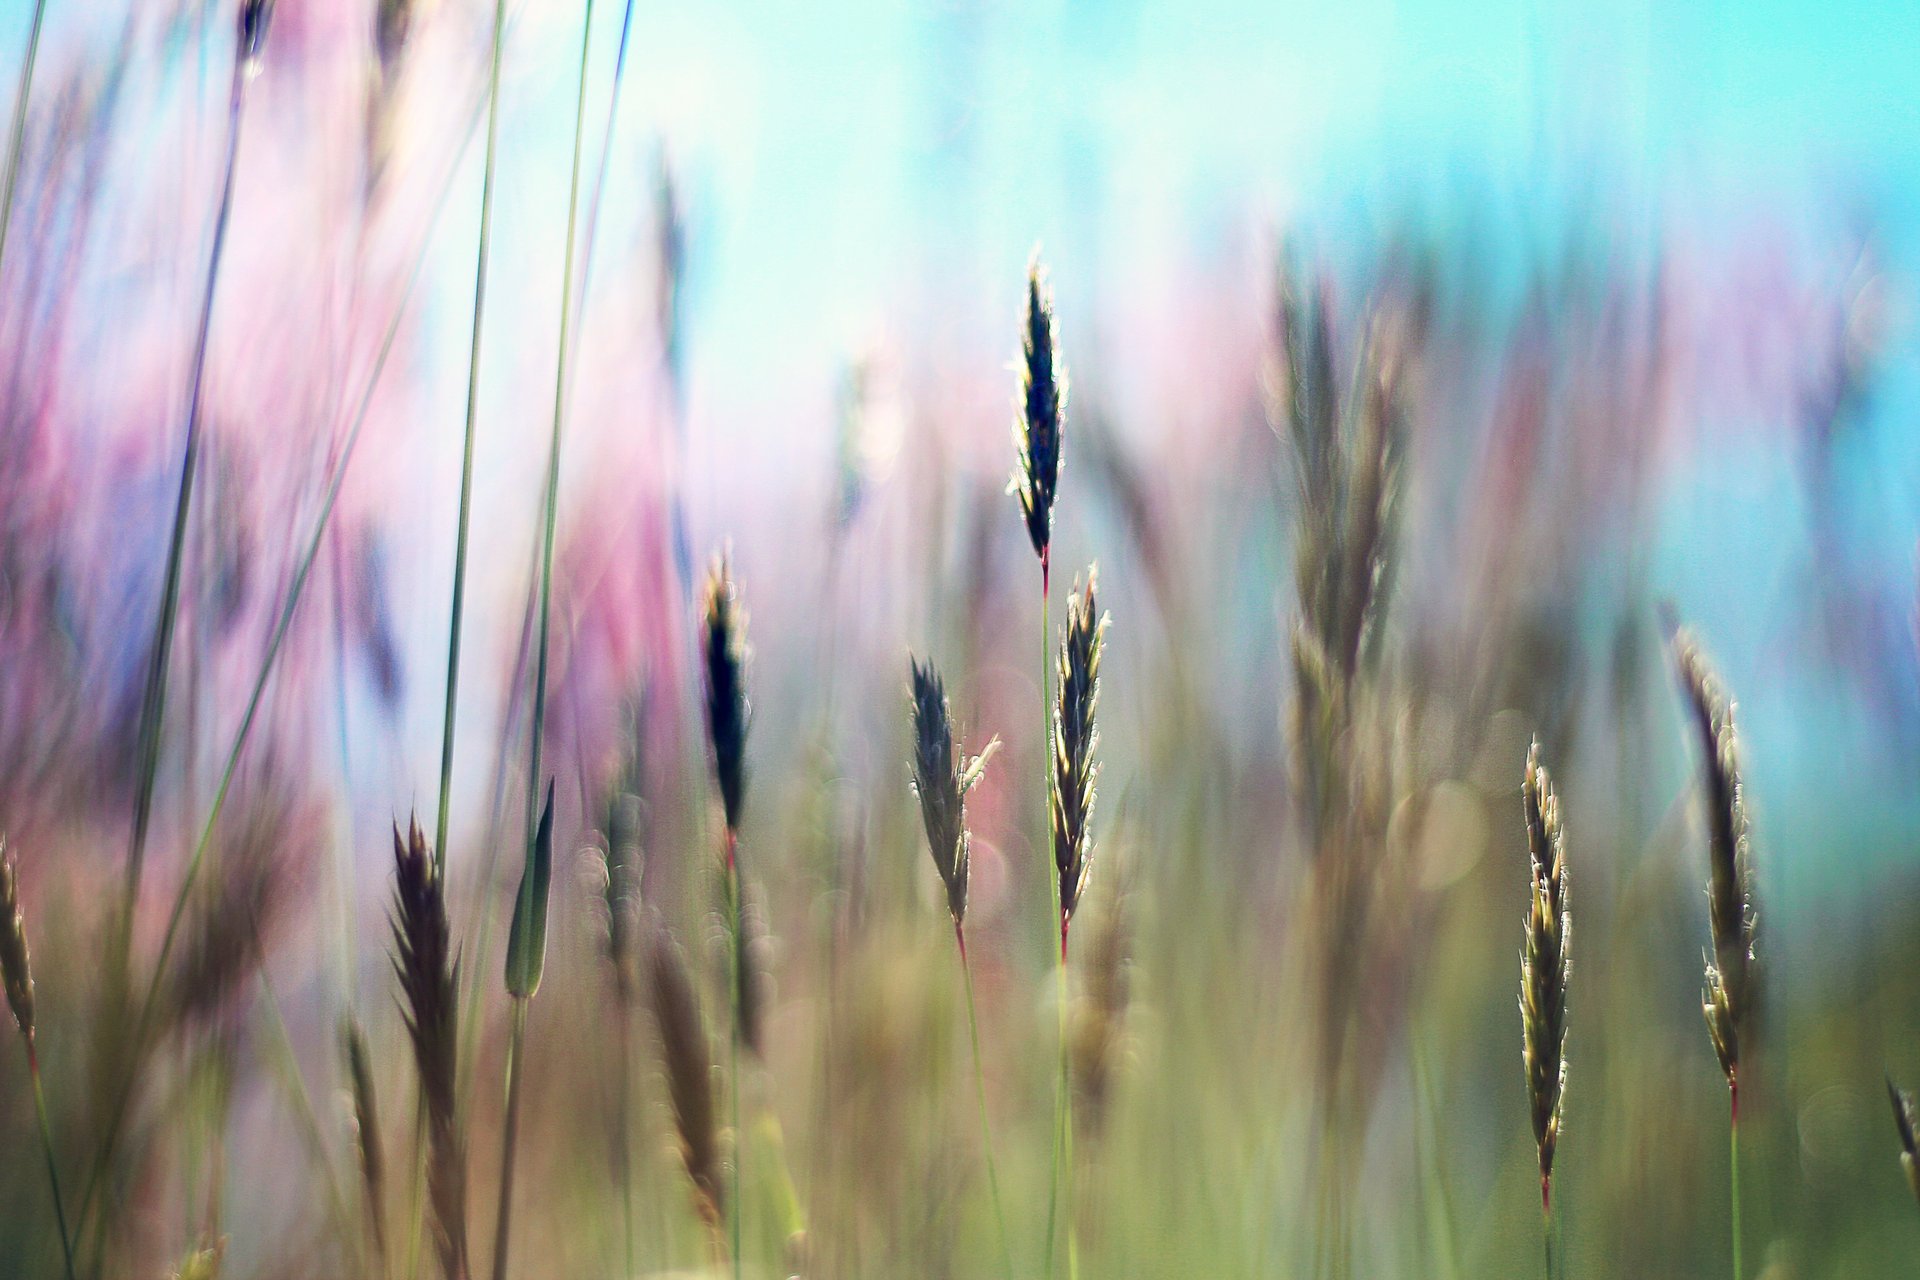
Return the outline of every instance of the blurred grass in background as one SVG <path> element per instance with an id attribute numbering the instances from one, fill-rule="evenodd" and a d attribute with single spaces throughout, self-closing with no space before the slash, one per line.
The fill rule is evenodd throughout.
<path id="1" fill-rule="evenodd" d="M 764 1054 L 741 1071 L 743 1269 L 755 1275 L 974 1277 L 1000 1269 L 949 926 L 908 783 L 907 651 L 939 662 L 966 750 L 1006 744 L 969 800 L 974 872 L 967 919 L 996 1152 L 1016 1273 L 1042 1274 L 1056 1044 L 1031 560 L 1008 477 L 1025 257 L 1044 242 L 1071 389 L 1053 558 L 1060 583 L 1093 560 L 1114 622 L 1104 667 L 1095 868 L 1072 956 L 1078 1266 L 1086 1276 L 1538 1275 L 1541 1221 L 1515 1002 L 1527 884 L 1520 769 L 1536 733 L 1561 792 L 1576 913 L 1565 1131 L 1555 1167 L 1564 1275 L 1728 1275 L 1726 1093 L 1698 1011 L 1707 868 L 1694 753 L 1662 642 L 1663 602 L 1699 626 L 1740 703 L 1760 881 L 1764 1010 L 1742 1108 L 1747 1274 L 1771 1279 L 1899 1274 L 1920 1243 L 1882 1080 L 1920 1081 L 1920 882 L 1913 853 L 1920 716 L 1911 603 L 1920 488 L 1911 297 L 1919 178 L 1897 11 L 1746 10 L 1722 32 L 1649 11 L 1371 7 L 1341 19 L 1156 5 L 651 11 L 642 3 L 577 335 L 562 473 L 544 754 L 558 785 L 550 958 L 528 1021 L 513 1274 L 719 1273 L 679 1161 L 652 1019 L 625 1008 L 607 961 L 606 814 L 625 812 L 635 894 L 683 946 L 720 1048 L 729 969 L 695 639 L 698 566 L 726 542 L 751 612 L 753 712 L 741 849 L 764 939 Z M 20 863 L 53 1130 L 71 1213 L 130 1071 L 136 1084 L 79 1256 L 105 1275 L 160 1276 L 207 1248 L 228 1276 L 370 1275 L 340 1019 L 366 1025 L 389 1177 L 382 1207 L 396 1275 L 437 1266 L 413 1216 L 414 1073 L 386 953 L 390 823 L 435 805 L 442 685 L 490 4 L 421 5 L 395 82 L 374 78 L 372 8 L 282 0 L 249 113 L 210 346 L 206 419 L 146 885 L 134 912 L 133 989 L 141 990 L 360 396 L 372 405 L 193 894 L 147 1053 L 133 1053 L 108 957 L 139 770 L 136 743 L 222 152 L 234 13 L 225 2 L 78 7 L 51 0 L 0 298 L 0 818 Z M 517 875 L 541 484 L 556 344 L 577 6 L 532 5 L 510 17 L 448 883 L 456 946 L 503 939 Z M 1335 387 L 1362 389 L 1380 316 L 1399 326 L 1397 493 L 1361 711 L 1338 744 L 1366 777 L 1323 835 L 1294 731 L 1302 512 L 1284 410 L 1283 280 L 1325 315 Z M 0 1275 L 62 1274 L 23 1059 L 1 1057 Z M 490 1241 L 508 1021 L 494 948 L 465 971 L 479 1016 L 465 1061 L 472 1240 Z M 587 82 L 590 157 L 603 142 L 619 5 L 602 5 Z"/>

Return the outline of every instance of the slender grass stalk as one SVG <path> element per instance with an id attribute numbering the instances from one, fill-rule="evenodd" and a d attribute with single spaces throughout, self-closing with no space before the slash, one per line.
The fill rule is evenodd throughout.
<path id="1" fill-rule="evenodd" d="M 231 747 L 212 806 L 176 894 L 148 990 L 133 1021 L 130 1061 L 137 1061 L 152 1030 L 162 982 L 181 921 L 269 681 L 324 537 L 377 389 L 426 258 L 435 217 L 429 218 L 398 304 L 372 362 L 365 387 L 328 481 L 312 532 L 302 552 Z M 75 1232 L 82 1231 L 114 1149 L 137 1081 L 130 1072 L 122 1081 L 106 1122 L 74 1222 Z M 459 166 L 456 154 L 433 206 L 436 214 L 444 206 Z"/>
<path id="2" fill-rule="evenodd" d="M 1920 1139 L 1916 1139 L 1916 1115 L 1913 1096 L 1896 1086 L 1889 1075 L 1886 1082 L 1901 1147 L 1900 1163 L 1910 1190 L 1920 1202 Z"/>
<path id="3" fill-rule="evenodd" d="M 67 1280 L 76 1280 L 72 1240 L 69 1230 L 56 1166 L 55 1151 L 37 1051 L 32 1038 L 26 1040 L 26 1052 L 37 1120 L 62 1249 Z"/>
<path id="4" fill-rule="evenodd" d="M 511 1022 L 506 1074 L 506 1106 L 503 1135 L 500 1201 L 497 1219 L 493 1273 L 495 1280 L 503 1280 L 507 1273 L 510 1223 L 512 1174 L 516 1159 L 521 1090 L 524 1075 L 523 1066 L 524 1037 L 528 998 L 514 997 L 511 1001 Z"/>
<path id="5" fill-rule="evenodd" d="M 1730 1155 L 1731 1241 L 1732 1263 L 1734 1280 L 1741 1280 L 1744 1275 L 1742 1260 L 1742 1232 L 1741 1209 L 1738 1105 L 1736 1084 L 1733 1091 L 1730 1119 Z"/>
<path id="6" fill-rule="evenodd" d="M 731 1212 L 729 1218 L 731 1264 L 735 1280 L 741 1280 L 743 1266 L 742 1250 L 743 1216 L 742 1192 L 745 1137 L 741 1125 L 740 1079 L 743 1030 L 742 992 L 745 979 L 740 948 L 735 945 L 729 947 L 732 1006 L 730 1033 L 728 1078 L 730 1121 L 733 1143 L 731 1167 Z M 740 875 L 737 854 L 737 833 L 729 823 L 725 830 L 726 854 L 726 891 L 730 928 L 735 939 L 739 938 L 742 927 Z"/>
<path id="7" fill-rule="evenodd" d="M 30 96 L 41 38 L 47 0 L 36 0 L 14 104 L 4 180 L 0 188 L 0 266 L 4 265 L 7 242 L 15 199 L 16 184 L 22 155 Z"/>
<path id="8" fill-rule="evenodd" d="M 985 1161 L 1005 1272 L 1010 1280 L 1014 1273 L 997 1172 L 984 1078 L 984 1072 L 972 972 L 966 946 L 963 925 L 956 920 L 954 930 L 963 977 L 977 1098 Z"/>
<path id="9" fill-rule="evenodd" d="M 119 928 L 114 944 L 113 971 L 122 989 L 131 946 L 132 919 L 142 877 L 156 782 L 189 519 L 201 445 L 201 427 L 204 404 L 203 388 L 214 305 L 231 215 L 248 86 L 257 67 L 258 47 L 249 45 L 250 38 L 264 38 L 264 28 L 249 30 L 244 14 L 258 16 L 250 5 L 243 7 L 242 41 L 232 68 L 223 174 L 190 371 L 187 421 L 176 507 L 170 535 L 162 594 L 143 692 L 137 750 L 138 777 Z"/>
<path id="10" fill-rule="evenodd" d="M 453 584 L 451 599 L 439 787 L 434 848 L 439 869 L 444 873 L 450 811 L 450 796 L 469 541 L 479 376 L 491 240 L 498 143 L 499 106 L 506 0 L 496 0 L 492 35 L 479 237 L 476 264 Z"/>

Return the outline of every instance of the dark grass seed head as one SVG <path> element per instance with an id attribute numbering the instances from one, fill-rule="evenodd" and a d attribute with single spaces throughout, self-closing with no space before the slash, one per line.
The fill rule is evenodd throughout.
<path id="1" fill-rule="evenodd" d="M 1672 638 L 1673 656 L 1701 749 L 1708 835 L 1711 956 L 1706 963 L 1703 1009 L 1714 1048 L 1730 1085 L 1736 1087 L 1744 1032 L 1752 1012 L 1757 977 L 1754 950 L 1757 926 L 1750 841 L 1734 715 L 1735 709 L 1694 635 L 1683 627 Z"/>
<path id="2" fill-rule="evenodd" d="M 1109 618 L 1099 611 L 1096 594 L 1097 568 L 1090 567 L 1083 588 L 1077 579 L 1069 597 L 1067 623 L 1062 633 L 1058 662 L 1058 701 L 1053 715 L 1052 780 L 1049 796 L 1055 865 L 1058 876 L 1063 947 L 1067 927 L 1084 891 L 1091 860 L 1090 824 L 1096 797 L 1098 767 L 1093 758 L 1099 741 L 1095 721 L 1099 691 L 1099 670 Z"/>
<path id="3" fill-rule="evenodd" d="M 411 821 L 406 838 L 394 827 L 396 886 L 392 921 L 393 963 L 402 991 L 402 1013 L 411 1041 L 427 1117 L 429 1220 L 447 1280 L 464 1280 L 468 1273 L 465 1148 L 457 1114 L 457 1019 L 459 964 L 452 953 L 444 886 L 418 821 Z"/>
<path id="4" fill-rule="evenodd" d="M 369 1230 L 376 1256 L 381 1261 L 383 1274 L 386 1248 L 383 1214 L 385 1171 L 377 1104 L 370 1054 L 363 1030 L 356 1019 L 347 1015 L 340 1023 L 341 1052 L 347 1068 L 352 1097 L 356 1148 L 359 1156 Z"/>
<path id="5" fill-rule="evenodd" d="M 987 762 L 1000 745 L 996 737 L 977 757 L 966 758 L 957 741 L 943 682 L 930 661 L 924 665 L 910 655 L 910 699 L 914 733 L 911 785 L 918 799 L 932 858 L 946 890 L 949 911 L 957 927 L 964 923 L 969 879 L 970 835 L 966 827 L 964 807 L 966 794 L 981 780 Z"/>
<path id="6" fill-rule="evenodd" d="M 1547 1191 L 1560 1132 L 1566 1077 L 1567 992 L 1569 987 L 1571 926 L 1563 833 L 1557 800 L 1547 770 L 1540 764 L 1538 741 L 1529 750 L 1523 784 L 1523 802 L 1531 869 L 1530 902 L 1523 949 L 1520 1005 L 1523 1019 L 1524 1056 L 1533 1129 L 1538 1149 L 1543 1196 Z"/>
<path id="7" fill-rule="evenodd" d="M 0 839 L 0 978 L 11 1013 L 22 1035 L 31 1041 L 34 1034 L 34 986 L 31 974 L 30 953 L 19 897 L 17 865 L 10 851 Z"/>
<path id="8" fill-rule="evenodd" d="M 241 0 L 238 23 L 238 44 L 240 57 L 246 73 L 250 76 L 258 73 L 264 53 L 268 32 L 273 14 L 274 0 Z"/>
<path id="9" fill-rule="evenodd" d="M 707 718 L 713 765 L 728 830 L 737 832 L 743 806 L 745 782 L 744 757 L 750 712 L 747 688 L 747 667 L 751 657 L 746 638 L 747 614 L 725 553 L 714 558 L 704 593 L 701 630 Z"/>
<path id="10" fill-rule="evenodd" d="M 1024 319 L 1020 412 L 1014 428 L 1018 462 L 1009 489 L 1017 496 L 1033 548 L 1045 566 L 1049 556 L 1053 507 L 1058 481 L 1067 393 L 1064 370 L 1060 366 L 1052 292 L 1037 253 L 1029 265 Z"/>

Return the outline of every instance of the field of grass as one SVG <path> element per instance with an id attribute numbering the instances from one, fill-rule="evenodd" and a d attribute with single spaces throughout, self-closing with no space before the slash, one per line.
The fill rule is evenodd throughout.
<path id="1" fill-rule="evenodd" d="M 796 1277 L 1833 1278 L 1908 1274 L 1920 1252 L 1914 1100 L 1920 1081 L 1920 664 L 1911 604 L 1920 464 L 1882 412 L 1912 381 L 1900 279 L 1861 224 L 1794 237 L 1590 225 L 1514 249 L 1437 216 L 1346 227 L 1337 210 L 1170 249 L 1158 289 L 1130 297 L 1055 220 L 1002 208 L 1032 253 L 900 280 L 873 341 L 804 372 L 821 332 L 761 343 L 711 295 L 728 219 L 676 163 L 647 7 L 628 0 L 144 0 L 123 14 L 28 0 L 0 196 L 0 966 L 0 1277 Z"/>

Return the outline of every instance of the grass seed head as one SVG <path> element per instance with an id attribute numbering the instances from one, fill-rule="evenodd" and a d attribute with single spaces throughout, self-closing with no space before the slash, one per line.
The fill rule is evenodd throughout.
<path id="1" fill-rule="evenodd" d="M 646 974 L 649 996 L 659 1036 L 669 1103 L 684 1165 L 692 1184 L 698 1211 L 711 1227 L 724 1219 L 723 1172 L 712 1081 L 713 1059 L 694 985 L 682 955 L 661 919 L 649 912 L 645 930 Z"/>
<path id="2" fill-rule="evenodd" d="M 413 821 L 404 840 L 395 826 L 396 892 L 392 921 L 393 963 L 402 991 L 402 1012 L 411 1041 L 427 1116 L 430 1220 L 447 1280 L 464 1280 L 468 1274 L 465 1146 L 456 1106 L 458 963 L 452 954 L 443 881 L 421 828 Z"/>
<path id="3" fill-rule="evenodd" d="M 910 695 L 914 734 L 912 785 L 918 798 L 932 858 L 946 889 L 949 911 L 957 927 L 964 922 L 969 879 L 970 835 L 966 827 L 964 807 L 966 794 L 981 780 L 987 761 L 999 747 L 998 739 L 991 740 L 979 756 L 968 759 L 962 752 L 952 726 L 950 708 L 941 678 L 930 661 L 924 665 L 910 656 Z"/>
<path id="4" fill-rule="evenodd" d="M 1917 1202 L 1920 1202 L 1920 1149 L 1916 1145 L 1916 1113 L 1914 1097 L 1907 1091 L 1898 1088 L 1889 1077 L 1887 1087 L 1902 1150 L 1900 1157 L 1901 1166 Z"/>
<path id="5" fill-rule="evenodd" d="M 0 975 L 9 1007 L 22 1035 L 31 1041 L 34 1034 L 34 986 L 31 974 L 30 954 L 19 897 L 17 865 L 4 840 L 0 838 Z"/>
<path id="6" fill-rule="evenodd" d="M 1741 1038 L 1752 1012 L 1756 979 L 1754 948 L 1757 924 L 1750 843 L 1733 706 L 1692 632 L 1680 628 L 1672 639 L 1673 656 L 1701 744 L 1708 829 L 1710 928 L 1713 954 L 1706 964 L 1703 1008 L 1713 1044 L 1730 1086 L 1736 1087 L 1742 1048 Z"/>
<path id="7" fill-rule="evenodd" d="M 508 993 L 516 999 L 530 999 L 537 991 L 543 977 L 552 863 L 554 785 L 550 779 L 543 808 L 528 856 L 511 923 L 506 958 L 505 979 Z"/>
<path id="8" fill-rule="evenodd" d="M 1053 774 L 1049 797 L 1055 863 L 1059 881 L 1062 941 L 1085 886 L 1091 859 L 1091 842 L 1088 832 L 1096 795 L 1098 768 L 1093 759 L 1099 740 L 1095 720 L 1099 690 L 1099 669 L 1109 618 L 1099 611 L 1096 594 L 1097 569 L 1090 568 L 1083 588 L 1077 579 L 1070 595 L 1058 659 L 1058 699 L 1053 718 Z"/>
<path id="9" fill-rule="evenodd" d="M 725 553 L 714 558 L 706 586 L 702 614 L 702 646 L 709 736 L 716 779 L 721 794 L 725 822 L 730 831 L 738 831 L 745 793 L 744 754 L 750 712 L 745 674 L 751 654 L 746 641 L 747 615 Z"/>
<path id="10" fill-rule="evenodd" d="M 239 51 L 245 73 L 249 76 L 258 74 L 264 53 L 268 31 L 273 13 L 274 0 L 242 0 L 239 13 L 238 28 Z"/>
<path id="11" fill-rule="evenodd" d="M 1521 1010 L 1523 1019 L 1524 1055 L 1533 1127 L 1538 1148 L 1543 1197 L 1548 1193 L 1554 1156 L 1560 1132 L 1566 1075 L 1567 994 L 1570 974 L 1570 916 L 1564 842 L 1558 804 L 1549 775 L 1540 762 L 1537 740 L 1528 752 L 1523 785 L 1523 802 L 1531 866 L 1530 904 L 1522 956 Z"/>
<path id="12" fill-rule="evenodd" d="M 1032 544 L 1044 567 L 1049 557 L 1053 506 L 1056 492 L 1063 435 L 1066 394 L 1065 375 L 1059 361 L 1052 292 L 1036 252 L 1028 271 L 1023 342 L 1020 415 L 1015 425 L 1017 464 L 1009 490 L 1017 496 Z"/>

